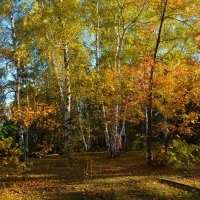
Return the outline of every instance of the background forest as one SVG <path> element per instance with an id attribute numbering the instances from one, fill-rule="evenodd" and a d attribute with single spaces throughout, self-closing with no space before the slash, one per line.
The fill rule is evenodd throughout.
<path id="1" fill-rule="evenodd" d="M 39 157 L 47 153 L 59 153 L 71 158 L 73 152 L 94 151 L 107 151 L 110 158 L 120 154 L 116 138 L 121 138 L 121 151 L 142 150 L 146 152 L 146 157 L 149 164 L 167 165 L 172 164 L 178 166 L 189 165 L 197 161 L 199 155 L 200 133 L 200 48 L 200 2 L 196 0 L 82 0 L 0 0 L 0 7 L 0 124 L 1 128 L 0 137 L 0 165 L 2 173 L 9 163 L 24 168 L 24 164 L 18 161 L 26 160 L 30 157 Z"/>

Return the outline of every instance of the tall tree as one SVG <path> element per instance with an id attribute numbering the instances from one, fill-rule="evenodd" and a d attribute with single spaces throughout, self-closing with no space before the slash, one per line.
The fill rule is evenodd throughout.
<path id="1" fill-rule="evenodd" d="M 1 38 L 3 38 L 1 45 L 1 49 L 3 56 L 3 64 L 7 70 L 7 75 L 10 80 L 11 84 L 6 85 L 14 91 L 15 97 L 15 103 L 18 108 L 21 103 L 21 98 L 22 78 L 23 70 L 26 66 L 27 62 L 26 52 L 24 44 L 22 38 L 23 38 L 23 34 L 20 29 L 22 22 L 23 18 L 27 12 L 27 4 L 22 1 L 18 1 L 11 0 L 7 1 L 2 1 L 0 9 L 1 11 L 1 27 L 2 29 L 1 34 Z M 25 152 L 24 145 L 24 140 L 20 122 L 18 122 L 18 126 L 19 146 L 22 153 L 21 157 L 23 158 L 24 150 Z"/>
<path id="2" fill-rule="evenodd" d="M 168 54 L 171 54 L 171 51 L 176 51 L 179 49 L 183 50 L 184 48 L 187 49 L 188 47 L 187 41 L 191 39 L 191 34 L 194 30 L 191 23 L 195 23 L 196 20 L 191 20 L 191 18 L 195 17 L 189 10 L 185 10 L 185 6 L 189 4 L 194 7 L 195 3 L 191 1 L 190 3 L 186 1 L 182 3 L 175 5 L 170 1 L 166 0 L 164 1 L 160 1 L 159 6 L 160 13 L 159 18 L 159 22 L 158 29 L 154 29 L 154 34 L 156 35 L 155 46 L 153 50 L 152 56 L 149 60 L 149 64 L 150 68 L 148 88 L 147 107 L 147 140 L 148 162 L 151 164 L 153 160 L 152 149 L 152 141 L 153 137 L 152 132 L 152 120 L 153 102 L 153 98 L 157 95 L 153 92 L 155 88 L 155 84 L 154 80 L 156 68 L 158 68 L 160 63 L 164 62 L 166 63 L 171 61 L 169 59 L 168 62 L 166 58 Z M 188 31 L 183 34 L 179 34 L 182 27 Z M 157 9 L 154 4 L 156 2 L 152 2 L 149 6 L 154 6 L 151 8 Z M 171 41 L 170 47 L 166 46 L 166 42 L 168 42 Z M 181 40 L 182 47 L 178 44 Z M 170 31 L 169 27 L 173 27 Z"/>
<path id="3" fill-rule="evenodd" d="M 30 14 L 26 20 L 26 26 L 31 28 L 37 30 L 38 35 L 34 35 L 33 36 L 31 32 L 29 36 L 34 38 L 34 45 L 36 45 L 40 53 L 41 59 L 45 60 L 47 66 L 52 68 L 55 74 L 57 81 L 57 86 L 59 87 L 61 103 L 62 104 L 61 111 L 63 116 L 64 140 L 64 153 L 69 156 L 69 145 L 71 134 L 71 130 L 70 126 L 72 121 L 71 114 L 72 110 L 72 94 L 75 89 L 73 86 L 75 83 L 73 76 L 81 70 L 84 71 L 85 69 L 82 70 L 82 66 L 76 61 L 83 61 L 83 65 L 86 60 L 84 56 L 84 51 L 82 41 L 83 27 L 81 26 L 80 7 L 79 2 L 75 1 L 69 1 L 60 1 L 48 2 L 44 1 L 36 2 L 35 3 Z M 34 23 L 36 19 L 38 23 Z"/>

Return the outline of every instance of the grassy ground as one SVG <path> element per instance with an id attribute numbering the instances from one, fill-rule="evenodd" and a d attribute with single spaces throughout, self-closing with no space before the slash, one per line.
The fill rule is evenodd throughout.
<path id="1" fill-rule="evenodd" d="M 117 158 L 110 159 L 106 157 L 106 153 L 93 153 L 75 154 L 73 160 L 68 160 L 57 155 L 47 156 L 41 159 L 32 159 L 32 165 L 28 173 L 20 177 L 11 177 L 0 179 L 0 200 L 16 200 L 20 199 L 25 200 L 41 200 L 45 199 L 66 200 L 129 200 L 134 199 L 138 200 L 143 199 L 147 200 L 156 199 L 184 199 L 195 200 L 199 199 L 199 194 L 193 191 L 188 191 L 160 183 L 159 179 L 162 178 L 170 179 L 170 177 L 177 175 L 184 175 L 184 170 L 170 169 L 151 169 L 146 166 L 144 155 L 140 152 L 129 152 Z M 194 174 L 198 173 L 198 169 L 189 169 L 189 173 Z M 195 181 L 199 183 L 199 178 L 195 178 Z"/>

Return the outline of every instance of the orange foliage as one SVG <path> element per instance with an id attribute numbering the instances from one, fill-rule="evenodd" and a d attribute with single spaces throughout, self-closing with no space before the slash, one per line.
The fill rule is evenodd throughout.
<path id="1" fill-rule="evenodd" d="M 15 111 L 9 116 L 10 120 L 12 120 L 16 122 L 20 122 L 19 121 L 23 123 L 23 126 L 28 127 L 29 127 L 36 119 L 38 123 L 43 125 L 44 126 L 50 128 L 48 129 L 53 129 L 59 126 L 58 125 L 54 120 L 49 117 L 50 115 L 55 114 L 56 110 L 56 106 L 48 105 L 44 103 L 40 103 L 42 104 L 37 104 L 30 106 L 23 106 L 15 107 L 13 110 Z"/>

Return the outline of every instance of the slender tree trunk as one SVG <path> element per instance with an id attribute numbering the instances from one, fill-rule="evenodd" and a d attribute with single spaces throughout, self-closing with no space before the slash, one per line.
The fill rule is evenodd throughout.
<path id="1" fill-rule="evenodd" d="M 56 63 L 56 60 L 54 54 L 51 54 L 52 64 L 54 72 L 56 77 L 59 90 L 60 100 L 61 100 L 60 102 L 61 106 L 60 104 L 60 108 L 62 111 L 65 107 L 65 102 L 66 104 L 64 95 L 65 87 L 65 67 L 61 66 Z M 63 153 L 63 141 L 65 146 L 65 134 L 64 137 L 64 142 L 59 136 L 58 145 L 58 153 L 61 154 Z M 60 134 L 62 134 L 62 130 L 60 128 L 59 130 Z M 63 123 L 64 121 L 64 114 L 63 116 Z M 64 125 L 64 131 L 65 129 L 65 123 Z M 65 50 L 64 52 L 64 57 L 65 55 Z M 65 66 L 65 63 L 64 64 Z"/>
<path id="2" fill-rule="evenodd" d="M 102 115 L 105 131 L 105 135 L 106 145 L 109 156 L 111 156 L 111 150 L 110 139 L 109 134 L 108 127 L 106 123 L 106 113 L 104 104 L 102 104 Z"/>
<path id="3" fill-rule="evenodd" d="M 25 151 L 24 136 L 22 129 L 23 122 L 20 120 L 18 123 L 18 132 L 19 144 L 19 148 L 21 152 L 20 157 L 19 155 L 19 160 L 22 161 L 24 161 L 25 157 Z M 16 103 L 18 109 L 20 106 L 20 92 L 21 88 L 20 85 L 21 81 L 20 68 L 19 61 L 16 62 L 17 66 L 17 80 L 16 95 Z"/>
<path id="4" fill-rule="evenodd" d="M 92 134 L 88 133 L 87 138 L 85 139 L 87 139 L 86 143 L 87 145 L 87 149 L 90 150 L 91 146 L 91 135 Z"/>
<path id="5" fill-rule="evenodd" d="M 29 147 L 29 127 L 26 127 L 26 131 L 25 146 L 25 160 L 27 163 L 28 159 Z M 28 89 L 26 95 L 27 106 L 29 106 L 29 100 Z M 27 86 L 27 82 L 26 80 L 26 84 Z"/>
<path id="6" fill-rule="evenodd" d="M 167 154 L 168 150 L 168 148 L 170 144 L 171 137 L 170 132 L 167 126 L 168 122 L 167 123 L 167 118 L 168 117 L 164 116 L 164 122 L 165 126 L 164 124 L 165 127 L 164 131 L 164 135 L 166 139 L 165 141 L 166 141 L 164 145 L 165 145 L 165 147 L 164 158 Z"/>
<path id="7" fill-rule="evenodd" d="M 118 134 L 119 119 L 118 121 L 119 111 L 119 105 L 117 104 L 115 108 L 114 125 L 113 123 L 112 129 L 111 144 L 112 152 L 112 156 L 113 156 L 117 155 L 117 151 L 116 138 L 119 133 Z"/>
<path id="8" fill-rule="evenodd" d="M 85 150 L 87 151 L 88 150 L 88 146 L 86 141 L 85 136 L 82 129 L 81 120 L 81 113 L 78 102 L 77 103 L 78 118 L 79 128 L 79 133 L 81 134 L 84 146 Z"/>
<path id="9" fill-rule="evenodd" d="M 151 164 L 153 160 L 152 149 L 152 109 L 153 101 L 152 92 L 154 81 L 154 75 L 155 67 L 157 60 L 157 56 L 158 50 L 160 43 L 162 30 L 165 18 L 165 16 L 168 0 L 165 0 L 164 4 L 160 21 L 160 23 L 157 40 L 156 43 L 154 54 L 154 62 L 151 68 L 150 75 L 150 79 L 148 96 L 147 109 L 147 124 L 148 126 L 146 127 L 147 131 L 147 147 L 148 159 L 148 163 Z"/>
<path id="10" fill-rule="evenodd" d="M 113 128 L 113 134 L 118 134 L 118 130 L 119 122 L 118 117 L 119 119 L 119 105 L 116 105 L 115 116 L 115 122 Z"/>
<path id="11" fill-rule="evenodd" d="M 117 25 L 115 29 L 116 29 L 117 41 L 115 56 L 115 69 L 120 71 L 118 73 L 120 73 L 121 63 L 122 43 L 123 45 L 124 36 L 125 32 L 124 31 L 124 25 L 123 10 L 123 6 L 117 0 L 119 11 L 117 18 Z M 115 114 L 114 118 L 115 122 L 113 126 L 112 140 L 112 148 L 115 156 L 118 152 L 117 153 L 118 149 L 116 142 L 116 138 L 120 137 L 117 135 L 120 134 L 118 130 L 119 122 L 118 117 L 119 119 L 119 106 L 118 101 L 115 110 Z M 119 98 L 118 89 L 117 87 L 116 91 L 117 99 Z M 117 75 L 116 79 L 118 80 L 118 74 Z M 122 28 L 122 32 L 121 30 Z"/>
<path id="12" fill-rule="evenodd" d="M 85 136 L 81 128 L 81 133 L 84 146 L 85 150 L 87 151 L 88 150 L 88 146 L 86 142 Z"/>
<path id="13" fill-rule="evenodd" d="M 122 124 L 122 128 L 120 132 L 122 147 L 121 151 L 124 152 L 125 152 L 126 142 L 126 134 L 125 125 L 126 119 L 124 115 L 123 119 Z M 126 114 L 127 108 L 127 104 L 125 108 L 124 114 L 125 116 Z"/>
<path id="14" fill-rule="evenodd" d="M 29 145 L 29 129 L 27 126 L 26 130 L 26 134 L 25 145 L 25 160 L 28 161 Z"/>
<path id="15" fill-rule="evenodd" d="M 17 73 L 16 76 L 17 78 L 16 83 L 17 81 L 16 90 L 16 105 L 18 109 L 20 106 L 20 99 L 21 81 L 21 77 L 20 60 L 17 55 L 16 53 L 17 47 L 16 37 L 15 26 L 15 22 L 13 17 L 13 13 L 12 12 L 10 16 L 11 28 L 12 34 L 13 50 L 14 60 Z M 19 143 L 19 147 L 21 151 L 21 155 L 19 157 L 20 160 L 23 161 L 24 161 L 25 151 L 24 142 L 24 138 L 23 133 L 21 128 L 22 124 L 22 123 L 20 120 L 18 123 L 18 131 Z"/>
<path id="16" fill-rule="evenodd" d="M 115 55 L 115 67 L 116 69 L 120 69 L 121 65 L 121 56 L 124 43 L 125 33 L 126 28 L 125 27 L 125 22 L 123 14 L 124 9 L 124 5 L 122 5 L 121 6 L 120 1 L 117 0 L 118 8 L 117 23 L 116 21 L 117 25 L 115 28 L 115 30 L 117 37 L 117 43 Z"/>
<path id="17" fill-rule="evenodd" d="M 120 57 L 121 49 L 121 39 L 120 34 L 121 33 L 117 32 L 117 45 L 115 57 L 115 68 L 118 69 L 119 69 L 121 65 L 121 61 L 120 63 L 121 60 L 120 58 L 121 56 Z"/>
<path id="18" fill-rule="evenodd" d="M 145 112 L 145 132 L 147 138 L 148 132 L 148 118 L 147 107 L 145 104 L 144 108 Z"/>
<path id="19" fill-rule="evenodd" d="M 71 93 L 70 76 L 69 58 L 69 52 L 67 44 L 64 49 L 64 61 L 65 77 L 64 94 L 65 95 L 64 98 L 65 98 L 64 101 L 64 155 L 68 157 L 70 156 L 69 152 L 70 134 L 70 121 L 71 103 Z"/>
<path id="20" fill-rule="evenodd" d="M 96 55 L 96 68 L 99 72 L 99 65 L 100 67 L 99 61 L 100 45 L 100 23 L 99 8 L 99 0 L 97 0 L 96 7 L 97 22 L 96 31 L 96 53 L 95 51 Z"/>
<path id="21" fill-rule="evenodd" d="M 64 85 L 63 87 L 65 80 L 64 82 L 65 76 L 65 74 L 62 66 L 62 71 L 60 74 L 59 70 L 59 66 L 58 68 L 56 61 L 55 56 L 53 53 L 51 56 L 53 69 L 54 71 L 53 73 L 55 74 L 57 81 L 57 82 L 59 89 L 60 97 L 62 102 L 64 102 L 64 91 L 63 93 Z"/>
<path id="22" fill-rule="evenodd" d="M 121 139 L 121 153 L 125 152 L 123 153 L 125 153 L 126 147 L 126 136 L 125 125 L 125 121 L 126 121 L 124 116 L 122 123 L 122 128 L 120 133 Z"/>
<path id="23" fill-rule="evenodd" d="M 81 127 L 79 127 L 78 131 L 81 136 L 82 136 L 83 146 L 84 144 L 84 148 L 87 152 L 88 148 L 88 145 L 86 141 L 85 136 Z M 79 126 L 81 126 L 80 124 Z"/>
<path id="24" fill-rule="evenodd" d="M 96 30 L 96 50 L 95 54 L 96 64 L 96 69 L 97 69 L 99 73 L 100 71 L 100 64 L 99 60 L 100 52 L 100 24 L 99 7 L 99 0 L 96 0 L 96 13 L 97 17 Z M 104 126 L 105 137 L 106 145 L 109 157 L 111 154 L 111 148 L 109 132 L 108 127 L 106 123 L 106 113 L 104 104 L 102 101 L 101 110 L 100 108 L 102 115 L 102 119 Z"/>
<path id="25" fill-rule="evenodd" d="M 27 105 L 30 106 L 29 95 L 28 90 L 27 88 L 26 97 Z M 26 87 L 27 85 L 27 80 L 26 82 Z"/>

